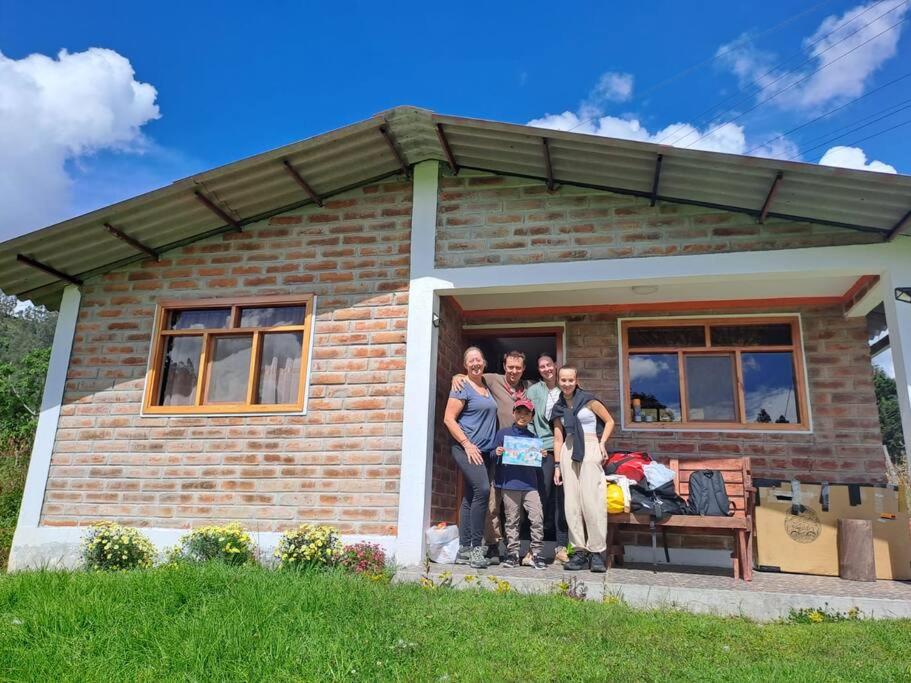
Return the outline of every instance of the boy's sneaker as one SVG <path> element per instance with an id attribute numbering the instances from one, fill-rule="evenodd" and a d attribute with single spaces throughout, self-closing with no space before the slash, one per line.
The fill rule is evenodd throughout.
<path id="1" fill-rule="evenodd" d="M 565 547 L 560 546 L 555 549 L 554 561 L 555 563 L 564 564 L 569 561 L 569 556 L 566 551 Z"/>
<path id="2" fill-rule="evenodd" d="M 588 551 L 580 550 L 576 550 L 566 563 L 563 566 L 564 570 L 571 571 L 577 571 L 589 568 L 590 563 Z"/>
<path id="3" fill-rule="evenodd" d="M 590 570 L 595 573 L 603 573 L 607 571 L 603 557 L 601 553 L 593 553 L 591 555 Z"/>
<path id="4" fill-rule="evenodd" d="M 499 543 L 487 546 L 486 558 L 488 562 L 488 565 L 499 565 L 501 562 L 501 557 L 499 553 Z"/>
<path id="5" fill-rule="evenodd" d="M 506 569 L 511 569 L 520 566 L 519 559 L 517 555 L 508 555 L 501 564 L 502 567 Z"/>
<path id="6" fill-rule="evenodd" d="M 485 569 L 490 565 L 486 557 L 486 550 L 485 546 L 477 546 L 472 548 L 471 548 L 469 556 L 469 566 L 475 569 Z"/>
<path id="7" fill-rule="evenodd" d="M 547 566 L 546 562 L 538 555 L 534 555 L 532 558 L 532 565 L 535 569 L 540 570 L 546 570 Z"/>
<path id="8" fill-rule="evenodd" d="M 460 546 L 456 557 L 455 564 L 469 564 L 470 560 L 470 554 L 471 548 L 467 546 Z"/>
<path id="9" fill-rule="evenodd" d="M 529 551 L 523 558 L 521 564 L 522 566 L 531 567 L 535 566 L 534 563 L 534 559 L 532 553 Z"/>

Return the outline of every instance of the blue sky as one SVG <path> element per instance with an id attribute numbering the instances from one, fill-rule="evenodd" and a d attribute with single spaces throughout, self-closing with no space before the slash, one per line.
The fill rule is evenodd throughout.
<path id="1" fill-rule="evenodd" d="M 407 4 L 274 2 L 254 11 L 248 3 L 38 3 L 3 0 L 0 11 L 0 90 L 14 93 L 0 108 L 2 118 L 23 99 L 35 110 L 14 124 L 34 131 L 34 120 L 67 120 L 35 141 L 9 124 L 3 145 L 26 148 L 4 162 L 32 180 L 16 190 L 14 198 L 30 199 L 20 213 L 0 212 L 0 239 L 118 200 L 195 172 L 344 125 L 398 104 L 412 104 L 448 113 L 706 147 L 725 151 L 762 153 L 817 162 L 829 148 L 861 140 L 857 152 L 835 154 L 835 163 L 848 165 L 877 160 L 900 172 L 911 172 L 911 124 L 877 135 L 911 116 L 911 78 L 883 86 L 911 71 L 905 19 L 909 2 L 900 0 L 789 2 L 668 2 L 584 3 L 556 8 L 552 3 Z M 763 146 L 771 138 L 866 93 L 867 97 L 818 122 Z M 97 97 L 100 112 L 89 125 L 66 117 Z M 73 128 L 74 141 L 58 140 L 54 149 L 33 151 L 60 130 Z M 84 80 L 86 87 L 55 104 L 53 87 L 75 87 Z M 853 128 L 880 116 L 884 118 L 835 141 L 838 128 Z M 9 82 L 9 73 L 38 82 L 41 102 L 35 105 L 34 83 Z M 80 130 L 108 117 L 114 121 L 106 129 Z M 813 70 L 833 59 L 838 61 L 814 74 Z"/>

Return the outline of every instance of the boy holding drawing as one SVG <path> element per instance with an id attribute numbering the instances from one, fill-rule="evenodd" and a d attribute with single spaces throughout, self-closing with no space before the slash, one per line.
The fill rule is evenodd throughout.
<path id="1" fill-rule="evenodd" d="M 502 564 L 506 568 L 519 566 L 520 534 L 523 507 L 528 516 L 531 529 L 531 545 L 532 565 L 537 569 L 545 569 L 546 565 L 540 556 L 544 538 L 542 505 L 538 487 L 538 481 L 542 459 L 542 443 L 528 428 L 533 418 L 533 404 L 527 399 L 521 398 L 515 401 L 513 409 L 514 425 L 498 431 L 495 438 L 497 462 L 496 469 L 495 486 L 501 490 L 506 519 L 507 560 Z"/>

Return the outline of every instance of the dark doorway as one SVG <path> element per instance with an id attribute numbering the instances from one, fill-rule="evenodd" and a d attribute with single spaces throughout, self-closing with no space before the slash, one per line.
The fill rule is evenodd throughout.
<path id="1" fill-rule="evenodd" d="M 488 362 L 488 372 L 503 373 L 503 357 L 508 351 L 517 350 L 526 354 L 526 368 L 523 378 L 535 381 L 541 380 L 537 370 L 537 358 L 545 352 L 553 358 L 558 366 L 562 363 L 563 327 L 533 327 L 529 328 L 462 329 L 466 345 L 479 346 Z"/>

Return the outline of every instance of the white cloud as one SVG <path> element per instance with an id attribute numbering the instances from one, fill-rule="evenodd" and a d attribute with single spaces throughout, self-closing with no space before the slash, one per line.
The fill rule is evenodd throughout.
<path id="1" fill-rule="evenodd" d="M 733 123 L 728 123 L 712 128 L 700 129 L 688 123 L 675 123 L 653 132 L 645 128 L 637 118 L 625 118 L 603 115 L 585 116 L 583 112 L 575 113 L 567 111 L 560 114 L 547 114 L 540 118 L 529 121 L 527 125 L 558 130 L 570 131 L 638 141 L 684 146 L 702 150 L 742 154 L 752 147 L 747 140 L 744 127 Z M 754 151 L 754 155 L 775 158 L 788 158 L 797 154 L 797 147 L 788 138 L 779 138 L 769 145 L 765 145 Z"/>
<path id="2" fill-rule="evenodd" d="M 634 79 L 633 75 L 627 73 L 613 72 L 605 72 L 600 78 L 597 84 L 590 95 L 590 99 L 597 101 L 605 101 L 622 102 L 627 101 L 632 97 Z"/>
<path id="3" fill-rule="evenodd" d="M 720 47 L 717 54 L 739 78 L 743 87 L 758 88 L 755 94 L 757 102 L 767 100 L 781 108 L 805 110 L 818 108 L 828 103 L 845 101 L 863 94 L 874 73 L 887 61 L 895 56 L 903 27 L 900 22 L 910 9 L 907 0 L 876 0 L 850 9 L 839 16 L 832 15 L 823 20 L 815 32 L 804 40 L 803 45 L 807 63 L 799 69 L 788 63 L 784 69 L 776 69 L 777 57 L 756 47 L 747 35 Z"/>
<path id="4" fill-rule="evenodd" d="M 865 153 L 860 147 L 836 146 L 826 151 L 818 163 L 822 165 L 895 174 L 897 171 L 895 167 L 877 160 L 868 161 Z"/>
<path id="5" fill-rule="evenodd" d="M 91 48 L 74 54 L 62 49 L 56 59 L 35 53 L 17 61 L 0 54 L 0 167 L 8 171 L 0 188 L 0 239 L 5 239 L 65 217 L 71 200 L 72 181 L 65 164 L 102 150 L 141 152 L 146 144 L 140 127 L 160 116 L 156 103 L 157 91 L 152 85 L 137 81 L 130 61 L 110 49 Z"/>
<path id="6" fill-rule="evenodd" d="M 632 355 L 630 358 L 630 376 L 631 380 L 637 380 L 653 378 L 664 372 L 668 371 L 670 367 L 668 363 L 663 361 L 656 361 L 650 357 Z"/>

